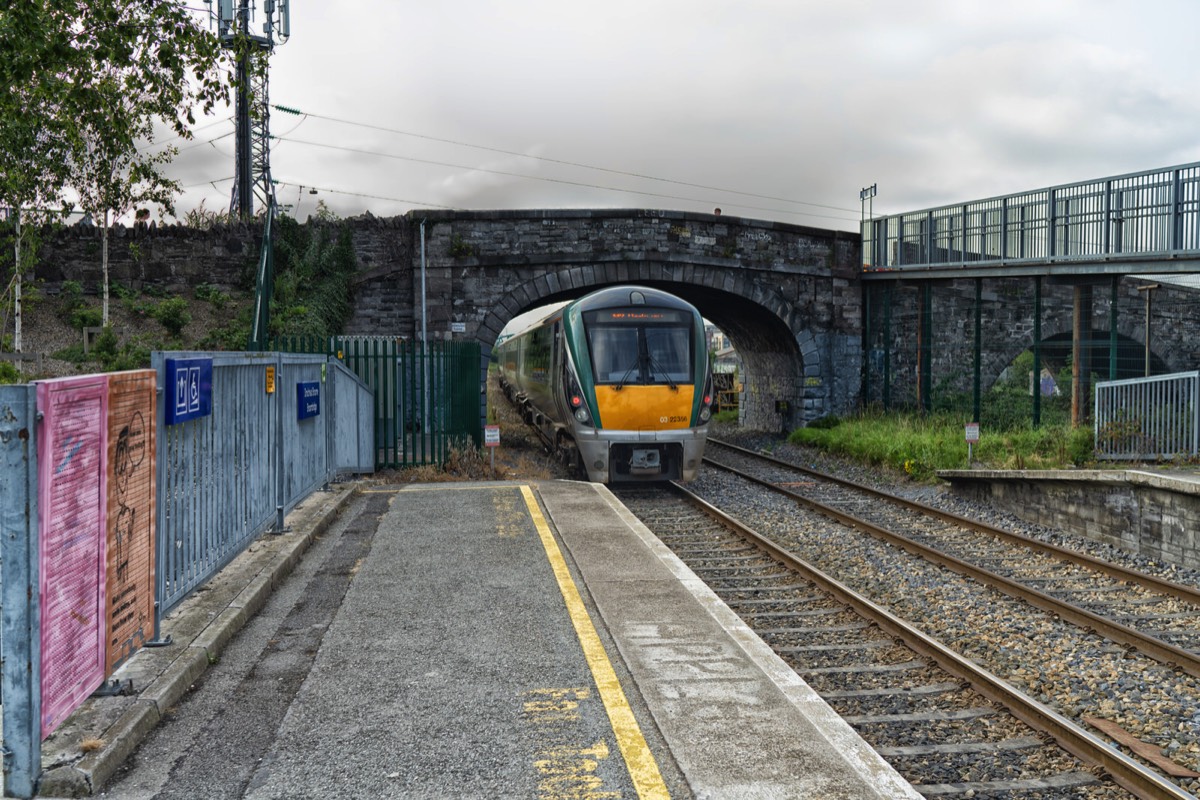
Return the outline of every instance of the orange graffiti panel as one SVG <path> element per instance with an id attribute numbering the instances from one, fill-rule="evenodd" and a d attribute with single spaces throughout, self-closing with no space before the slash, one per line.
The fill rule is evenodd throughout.
<path id="1" fill-rule="evenodd" d="M 112 374 L 109 381 L 108 424 L 107 535 L 107 670 L 109 674 L 154 635 L 155 551 L 156 373 L 150 369 Z"/>

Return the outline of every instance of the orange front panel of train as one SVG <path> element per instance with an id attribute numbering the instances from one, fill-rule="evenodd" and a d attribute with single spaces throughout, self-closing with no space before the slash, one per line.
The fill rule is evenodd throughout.
<path id="1" fill-rule="evenodd" d="M 694 394 L 694 385 L 680 385 L 675 391 L 665 385 L 626 385 L 618 391 L 613 386 L 602 385 L 595 387 L 600 422 L 604 429 L 627 430 L 660 430 L 690 428 Z"/>

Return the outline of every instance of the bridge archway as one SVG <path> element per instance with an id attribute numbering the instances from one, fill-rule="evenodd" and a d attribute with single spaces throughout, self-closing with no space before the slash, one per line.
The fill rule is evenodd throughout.
<path id="1" fill-rule="evenodd" d="M 702 266 L 690 267 L 681 274 L 676 265 L 643 263 L 634 265 L 623 264 L 616 275 L 605 274 L 588 281 L 579 269 L 554 270 L 512 287 L 493 308 L 479 328 L 478 338 L 483 354 L 489 357 L 495 339 L 487 340 L 492 331 L 500 331 L 517 315 L 551 303 L 575 299 L 597 289 L 620 284 L 643 285 L 668 291 L 695 305 L 703 317 L 725 332 L 743 359 L 740 379 L 745 388 L 739 406 L 740 424 L 757 430 L 787 430 L 826 412 L 821 380 L 805 378 L 823 374 L 820 353 L 802 315 L 790 303 L 753 281 L 730 276 L 728 270 Z"/>

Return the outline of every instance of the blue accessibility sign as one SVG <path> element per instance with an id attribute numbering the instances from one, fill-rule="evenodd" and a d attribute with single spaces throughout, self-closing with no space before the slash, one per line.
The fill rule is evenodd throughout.
<path id="1" fill-rule="evenodd" d="M 211 415 L 212 411 L 212 359 L 203 358 L 183 359 L 167 358 L 165 362 L 165 382 L 172 392 L 166 405 L 165 421 L 168 426 Z"/>

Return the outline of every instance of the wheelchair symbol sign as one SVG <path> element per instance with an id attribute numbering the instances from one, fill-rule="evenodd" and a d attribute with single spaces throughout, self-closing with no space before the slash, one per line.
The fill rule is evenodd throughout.
<path id="1" fill-rule="evenodd" d="M 212 359 L 166 359 L 167 381 L 174 389 L 174 403 L 168 406 L 167 424 L 175 424 L 211 414 L 212 368 Z"/>

